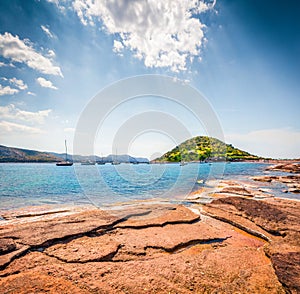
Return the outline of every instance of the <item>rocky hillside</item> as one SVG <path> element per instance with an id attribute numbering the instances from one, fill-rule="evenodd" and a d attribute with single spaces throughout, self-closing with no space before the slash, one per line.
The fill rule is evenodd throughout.
<path id="1" fill-rule="evenodd" d="M 56 162 L 60 161 L 65 160 L 65 153 L 41 152 L 33 150 L 22 149 L 0 145 L 0 162 Z M 68 155 L 68 160 L 71 160 L 75 162 L 81 162 L 94 161 L 99 162 L 110 163 L 114 161 L 117 161 L 121 163 L 149 163 L 149 160 L 146 158 L 137 158 L 127 155 L 109 155 L 105 157 L 101 157 L 92 155 L 88 156 L 76 155 Z"/>
<path id="2" fill-rule="evenodd" d="M 187 140 L 166 153 L 162 156 L 154 160 L 156 162 L 177 162 L 184 161 L 188 162 L 193 161 L 203 161 L 207 160 L 214 161 L 219 161 L 226 160 L 231 161 L 254 160 L 260 159 L 260 157 L 251 154 L 247 152 L 234 147 L 230 144 L 226 144 L 219 140 L 211 137 L 203 136 L 198 136 Z"/>
<path id="3" fill-rule="evenodd" d="M 5 147 L 7 146 L 0 145 L 0 162 L 53 162 L 60 161 L 61 159 L 53 155 L 46 152 L 41 152 L 33 150 L 22 149 L 10 147 Z"/>

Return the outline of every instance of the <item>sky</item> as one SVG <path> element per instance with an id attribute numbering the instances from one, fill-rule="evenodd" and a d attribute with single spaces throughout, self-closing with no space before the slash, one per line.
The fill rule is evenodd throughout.
<path id="1" fill-rule="evenodd" d="M 169 77 L 197 90 L 206 100 L 218 119 L 226 142 L 256 155 L 277 158 L 300 158 L 300 125 L 299 121 L 300 97 L 300 1 L 291 0 L 286 4 L 272 0 L 216 0 L 191 1 L 187 0 L 110 0 L 0 0 L 0 144 L 43 151 L 64 152 L 64 140 L 67 139 L 69 150 L 73 152 L 73 139 L 82 115 L 93 99 L 99 99 L 101 91 L 108 89 L 113 93 L 112 87 L 125 79 L 145 75 L 160 75 Z M 173 130 L 168 134 L 164 127 L 166 119 L 175 120 L 188 129 L 186 137 L 200 135 L 210 135 L 202 117 L 196 117 L 192 110 L 184 107 L 188 99 L 183 91 L 180 105 L 174 100 L 149 94 L 116 104 L 107 111 L 94 139 L 94 154 L 101 155 L 126 152 L 132 155 L 152 158 L 161 154 L 180 143 Z M 127 150 L 117 150 L 113 143 L 118 130 L 126 131 L 127 122 L 138 117 L 146 118 L 151 122 L 157 119 L 155 127 L 150 125 L 144 130 L 130 136 Z M 109 97 L 97 102 L 104 110 L 115 97 Z M 118 89 L 125 92 L 131 89 Z"/>

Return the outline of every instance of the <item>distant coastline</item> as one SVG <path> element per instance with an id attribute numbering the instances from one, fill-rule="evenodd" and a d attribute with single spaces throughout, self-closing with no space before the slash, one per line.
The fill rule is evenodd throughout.
<path id="1" fill-rule="evenodd" d="M 11 147 L 0 145 L 0 162 L 3 163 L 52 163 L 59 162 L 65 160 L 65 153 L 43 152 L 34 150 L 26 149 Z M 105 157 L 96 156 L 92 155 L 87 156 L 79 155 L 68 155 L 68 160 L 75 162 L 73 163 L 87 162 L 108 163 L 112 163 L 113 161 L 117 161 L 121 163 L 149 163 L 149 160 L 147 158 L 137 157 L 133 157 L 129 155 L 109 155 Z"/>
<path id="2" fill-rule="evenodd" d="M 185 154 L 191 154 L 193 151 L 185 149 L 187 141 L 169 151 L 159 158 L 150 161 L 146 158 L 142 157 L 135 157 L 128 155 L 109 155 L 104 157 L 95 155 L 84 156 L 82 155 L 68 155 L 68 159 L 76 163 L 89 162 L 93 162 L 101 164 L 110 164 L 114 161 L 118 161 L 120 163 L 125 163 L 140 164 L 138 163 L 165 164 L 180 163 L 182 160 L 180 153 Z M 43 152 L 34 150 L 11 147 L 0 145 L 0 163 L 53 163 L 65 160 L 65 153 L 59 153 L 43 151 Z M 225 162 L 256 162 L 265 163 L 293 162 L 300 161 L 300 159 L 278 159 L 259 157 L 233 147 L 234 146 L 226 144 L 235 152 L 244 152 L 239 156 L 230 156 L 227 152 L 226 156 L 211 156 L 203 157 L 202 160 L 196 160 L 193 158 L 185 158 L 184 162 L 193 163 L 202 163 Z M 203 153 L 203 150 L 199 151 Z M 175 150 L 178 154 L 176 155 Z"/>

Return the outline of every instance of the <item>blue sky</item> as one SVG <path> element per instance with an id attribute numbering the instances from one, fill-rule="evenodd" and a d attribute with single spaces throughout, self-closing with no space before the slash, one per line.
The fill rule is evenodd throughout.
<path id="1" fill-rule="evenodd" d="M 0 8 L 0 144 L 33 149 L 63 152 L 65 137 L 72 152 L 73 135 L 80 115 L 90 100 L 102 89 L 121 79 L 144 74 L 159 74 L 181 79 L 201 92 L 209 102 L 219 119 L 227 142 L 255 154 L 277 158 L 300 158 L 300 134 L 299 113 L 300 77 L 300 3 L 296 0 L 289 1 L 288 5 L 269 0 L 217 1 L 154 1 L 42 0 L 1 0 Z M 95 154 L 112 154 L 112 142 L 117 131 L 131 116 L 148 111 L 158 111 L 172 115 L 189 128 L 191 135 L 205 135 L 205 128 L 178 106 L 153 96 L 132 103 L 123 105 L 109 114 L 95 139 Z M 175 145 L 174 140 L 161 132 L 149 132 L 133 138 L 129 151 L 132 155 L 151 157 L 156 153 L 161 154 Z"/>

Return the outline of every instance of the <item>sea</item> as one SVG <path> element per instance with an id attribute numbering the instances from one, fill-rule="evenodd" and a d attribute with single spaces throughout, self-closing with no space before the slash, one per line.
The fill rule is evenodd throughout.
<path id="1" fill-rule="evenodd" d="M 0 210 L 10 210 L 29 206 L 46 205 L 94 205 L 98 207 L 105 207 L 135 201 L 184 201 L 190 193 L 208 185 L 217 185 L 220 180 L 228 179 L 249 180 L 250 176 L 267 175 L 282 175 L 286 173 L 265 171 L 267 164 L 263 163 L 233 162 L 229 163 L 190 163 L 186 165 L 175 164 L 127 164 L 113 165 L 109 164 L 101 165 L 82 165 L 76 163 L 72 166 L 57 166 L 53 163 L 0 163 Z M 286 187 L 281 183 L 263 184 L 277 197 L 290 198 L 296 198 L 296 196 L 282 192 Z"/>

